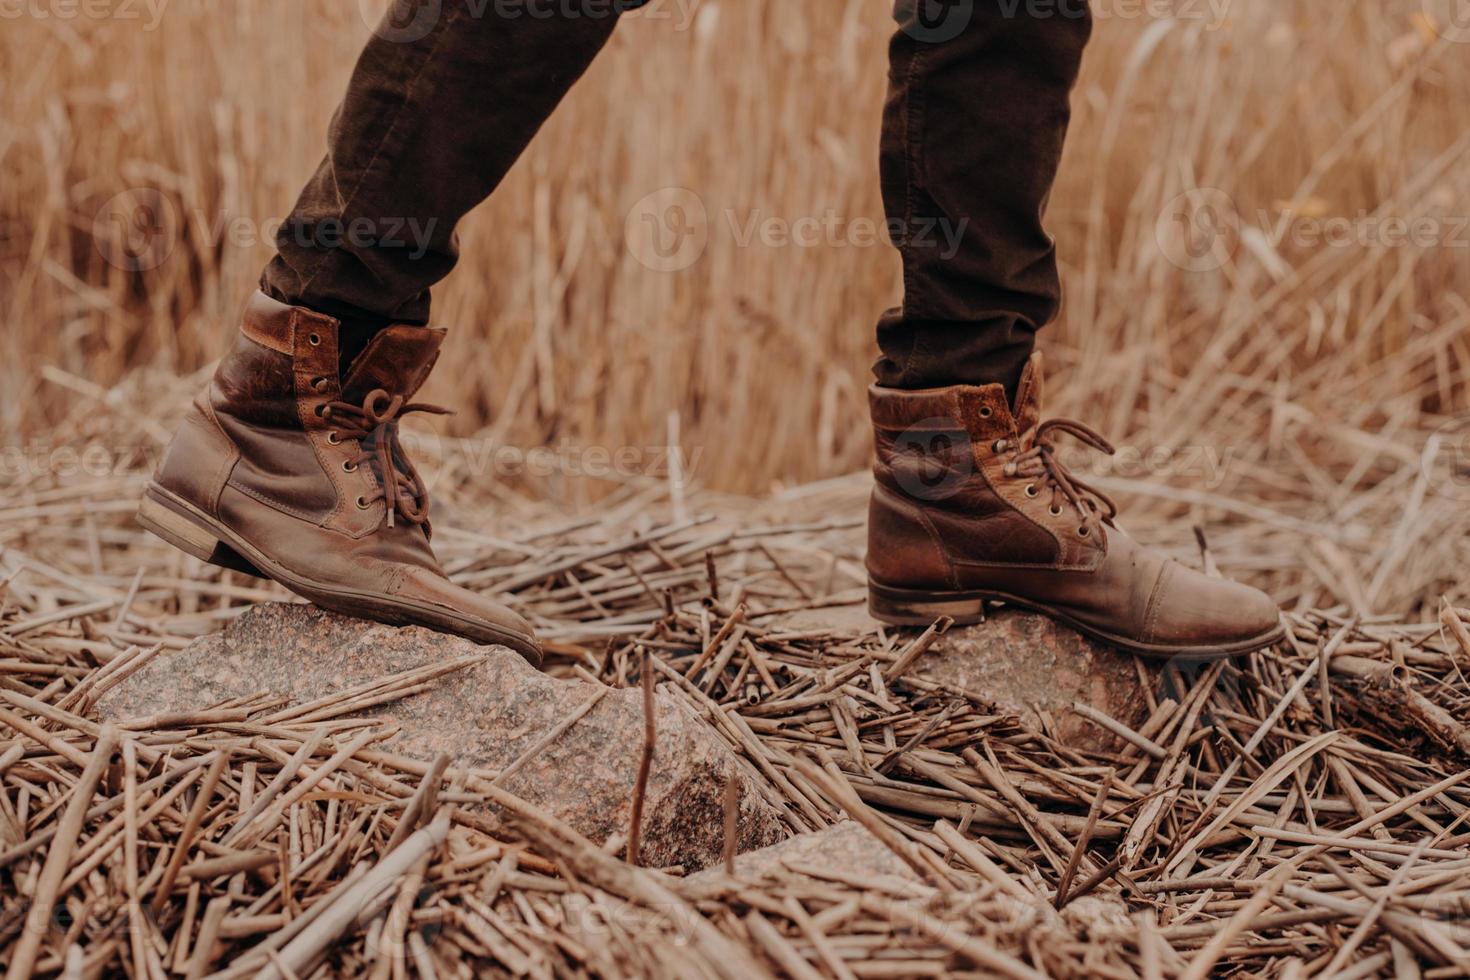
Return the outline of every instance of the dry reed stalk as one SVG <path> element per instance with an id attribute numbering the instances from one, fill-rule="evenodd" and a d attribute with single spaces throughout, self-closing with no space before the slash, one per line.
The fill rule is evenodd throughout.
<path id="1" fill-rule="evenodd" d="M 627 843 L 627 862 L 633 865 L 638 865 L 643 823 L 643 812 L 647 783 L 657 742 L 653 672 L 650 665 L 649 655 L 645 650 L 640 670 L 640 680 L 644 733 L 631 802 Z"/>

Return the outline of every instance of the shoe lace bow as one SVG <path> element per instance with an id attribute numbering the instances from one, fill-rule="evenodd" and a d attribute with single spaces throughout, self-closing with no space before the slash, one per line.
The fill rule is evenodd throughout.
<path id="1" fill-rule="evenodd" d="M 404 451 L 399 434 L 399 423 L 404 416 L 414 413 L 449 415 L 449 409 L 422 403 L 406 403 L 403 397 L 379 388 L 368 392 L 360 406 L 343 400 L 327 403 L 322 414 L 333 419 L 343 440 L 357 442 L 360 452 L 346 461 L 347 466 L 354 468 L 364 462 L 369 463 L 378 481 L 378 488 L 358 501 L 364 507 L 378 500 L 386 501 L 386 519 L 389 527 L 395 526 L 395 514 L 411 524 L 421 526 L 427 525 L 429 505 L 427 490 L 420 475 Z"/>

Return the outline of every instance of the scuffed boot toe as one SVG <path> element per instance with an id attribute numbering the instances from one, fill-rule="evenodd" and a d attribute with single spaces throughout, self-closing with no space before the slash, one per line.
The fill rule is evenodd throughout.
<path id="1" fill-rule="evenodd" d="M 533 628 L 525 619 L 503 604 L 483 595 L 463 588 L 428 569 L 414 567 L 403 576 L 394 590 L 394 597 L 430 607 L 425 618 L 432 618 L 436 608 L 445 621 L 440 628 L 463 635 L 482 643 L 504 645 L 514 650 L 536 667 L 541 667 L 542 653 Z"/>
<path id="2" fill-rule="evenodd" d="M 1144 627 L 1145 641 L 1153 646 L 1176 646 L 1180 654 L 1208 656 L 1241 655 L 1256 651 L 1279 641 L 1284 635 L 1278 608 L 1268 595 L 1253 587 L 1227 580 L 1213 578 L 1170 560 L 1164 565 L 1149 601 Z"/>

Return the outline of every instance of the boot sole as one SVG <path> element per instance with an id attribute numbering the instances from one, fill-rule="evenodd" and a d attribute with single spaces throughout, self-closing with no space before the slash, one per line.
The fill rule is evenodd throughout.
<path id="1" fill-rule="evenodd" d="M 466 637 L 477 643 L 508 646 L 539 669 L 543 658 L 540 648 L 530 637 L 462 617 L 447 609 L 409 599 L 347 589 L 309 579 L 277 563 L 221 523 L 154 482 L 146 490 L 135 519 L 146 530 L 179 549 L 206 562 L 274 580 L 296 594 L 328 610 L 388 624 L 424 626 L 437 631 Z"/>
<path id="2" fill-rule="evenodd" d="M 1207 661 L 1246 656 L 1279 642 L 1286 636 L 1282 624 L 1256 636 L 1223 644 L 1184 646 L 1145 643 L 1105 631 L 1080 621 L 1062 610 L 1006 593 L 990 590 L 943 592 L 901 590 L 869 582 L 868 610 L 872 617 L 887 624 L 901 626 L 928 626 L 941 616 L 951 617 L 956 625 L 973 625 L 984 621 L 986 604 L 996 602 L 1045 615 L 1088 637 L 1152 660 L 1185 659 Z"/>

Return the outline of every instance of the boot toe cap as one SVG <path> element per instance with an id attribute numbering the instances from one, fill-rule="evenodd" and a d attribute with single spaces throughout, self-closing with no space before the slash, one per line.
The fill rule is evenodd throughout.
<path id="1" fill-rule="evenodd" d="M 395 591 L 398 596 L 440 607 L 454 617 L 455 622 L 444 628 L 482 643 L 504 645 L 517 652 L 535 666 L 539 667 L 542 660 L 541 649 L 533 628 L 524 618 L 500 602 L 478 593 L 465 589 L 426 569 L 415 569 L 408 573 Z"/>
<path id="2" fill-rule="evenodd" d="M 1213 578 L 1170 561 L 1162 573 L 1149 606 L 1147 632 L 1152 643 L 1177 645 L 1182 649 L 1223 649 L 1243 653 L 1266 646 L 1280 638 L 1282 630 L 1279 609 L 1269 596 L 1256 588 L 1228 580 Z"/>

